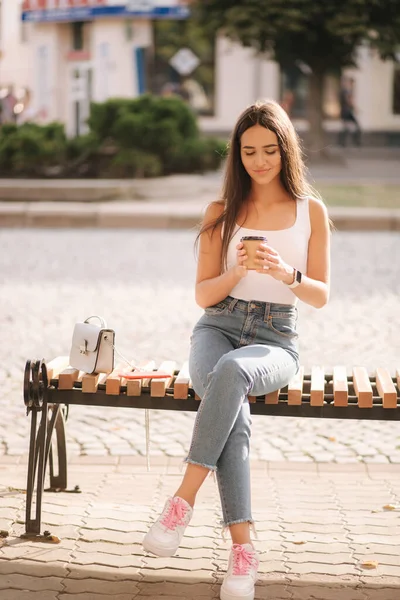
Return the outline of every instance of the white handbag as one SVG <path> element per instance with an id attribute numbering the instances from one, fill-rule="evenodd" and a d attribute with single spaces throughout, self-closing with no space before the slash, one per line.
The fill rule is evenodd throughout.
<path id="1" fill-rule="evenodd" d="M 113 329 L 108 329 L 103 318 L 96 316 L 91 316 L 84 321 L 76 323 L 74 328 L 70 353 L 69 362 L 70 366 L 86 373 L 92 374 L 103 373 L 107 374 L 112 372 L 114 368 L 114 363 L 115 333 Z M 98 319 L 100 322 L 100 326 L 88 322 L 92 319 Z"/>

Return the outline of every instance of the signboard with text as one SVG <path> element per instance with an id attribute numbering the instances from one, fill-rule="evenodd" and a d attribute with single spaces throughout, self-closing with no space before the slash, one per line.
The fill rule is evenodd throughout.
<path id="1" fill-rule="evenodd" d="M 162 18 L 185 19 L 189 16 L 189 9 L 185 2 L 178 0 L 24 0 L 22 7 L 22 20 L 33 22 L 55 22 L 89 20 L 100 18 L 115 17 L 149 18 L 153 19 Z"/>

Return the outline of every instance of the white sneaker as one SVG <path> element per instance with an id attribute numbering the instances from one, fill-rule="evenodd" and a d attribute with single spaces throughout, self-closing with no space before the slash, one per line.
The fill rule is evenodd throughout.
<path id="1" fill-rule="evenodd" d="M 164 507 L 163 512 L 144 537 L 143 544 L 144 551 L 150 552 L 158 556 L 165 557 L 173 556 L 176 552 L 181 542 L 185 530 L 191 519 L 193 512 L 193 508 L 183 499 L 179 497 L 168 498 Z"/>
<path id="2" fill-rule="evenodd" d="M 221 587 L 220 594 L 221 600 L 254 600 L 254 596 L 255 592 L 254 588 L 257 577 L 257 573 L 259 562 L 257 552 L 251 544 L 234 544 L 231 551 L 229 559 L 227 572 Z"/>

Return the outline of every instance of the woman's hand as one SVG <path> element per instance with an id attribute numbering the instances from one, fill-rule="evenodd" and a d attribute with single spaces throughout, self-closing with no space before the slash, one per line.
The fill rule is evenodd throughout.
<path id="1" fill-rule="evenodd" d="M 294 279 L 294 268 L 283 261 L 278 252 L 266 244 L 260 244 L 260 249 L 256 251 L 258 257 L 254 260 L 260 265 L 256 272 L 269 275 L 277 280 L 290 285 Z"/>
<path id="2" fill-rule="evenodd" d="M 246 251 L 242 242 L 239 242 L 236 247 L 237 251 L 237 263 L 234 269 L 236 275 L 241 278 L 247 275 L 247 267 L 242 264 L 246 261 L 247 257 Z"/>

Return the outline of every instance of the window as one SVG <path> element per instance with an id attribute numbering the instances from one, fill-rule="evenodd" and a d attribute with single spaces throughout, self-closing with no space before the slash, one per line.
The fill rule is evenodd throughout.
<path id="1" fill-rule="evenodd" d="M 212 115 L 214 111 L 215 46 L 215 40 L 205 33 L 192 19 L 182 20 L 160 20 L 154 21 L 154 54 L 153 59 L 149 64 L 149 87 L 153 93 L 165 96 L 176 95 L 184 99 L 196 114 L 203 115 Z"/>
<path id="2" fill-rule="evenodd" d="M 393 97 L 392 102 L 393 110 L 393 114 L 400 115 L 400 66 L 395 64 L 394 68 L 393 81 Z"/>
<path id="3" fill-rule="evenodd" d="M 281 72 L 281 104 L 292 118 L 307 118 L 307 106 L 309 90 L 309 80 L 310 68 L 299 60 L 297 63 L 286 69 Z M 337 119 L 340 115 L 339 95 L 340 83 L 339 76 L 333 75 L 329 75 L 325 78 L 323 94 L 323 105 L 324 117 L 330 119 Z"/>
<path id="4" fill-rule="evenodd" d="M 75 51 L 80 51 L 84 49 L 84 22 L 74 22 L 70 25 L 72 25 L 72 49 Z"/>

